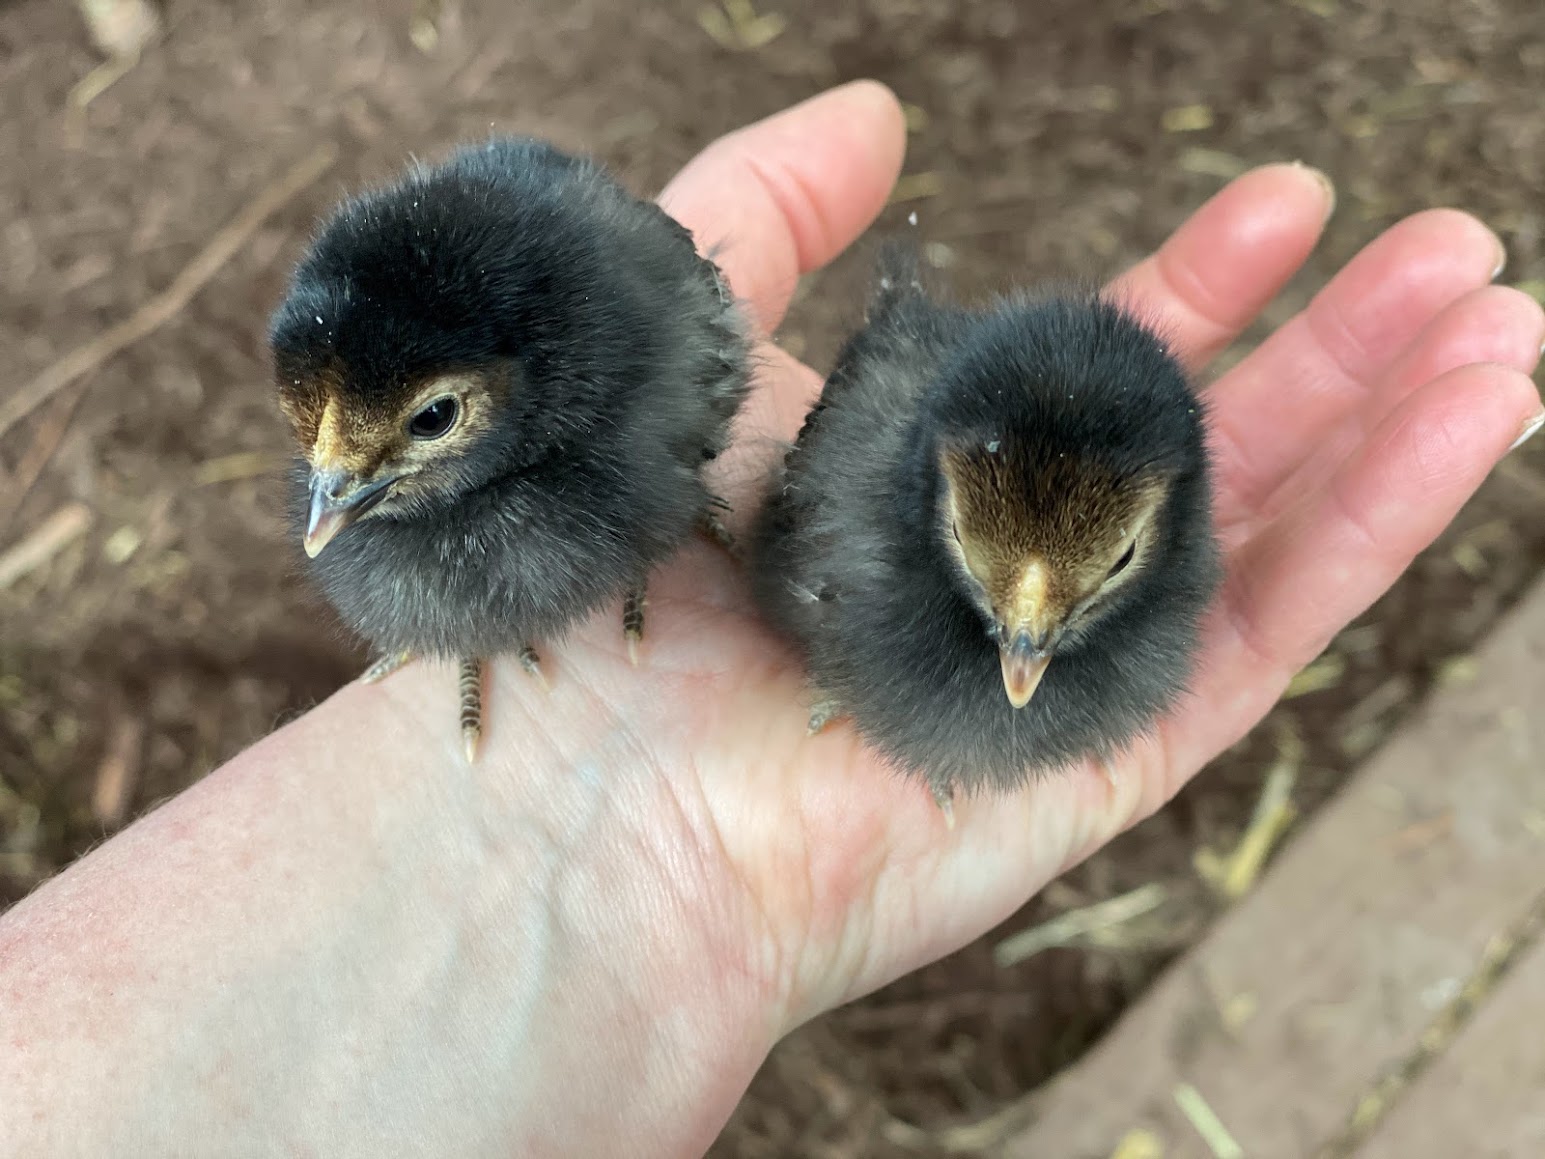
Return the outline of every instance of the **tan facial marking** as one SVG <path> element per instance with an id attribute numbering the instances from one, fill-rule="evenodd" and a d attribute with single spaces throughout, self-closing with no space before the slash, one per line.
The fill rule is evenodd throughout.
<path id="1" fill-rule="evenodd" d="M 1042 560 L 1033 556 L 1025 564 L 1018 581 L 1013 587 L 1001 609 L 1006 624 L 1012 629 L 1028 629 L 1034 638 L 1045 638 L 1056 621 L 1055 602 L 1049 598 L 1050 578 L 1048 568 Z"/>
<path id="2" fill-rule="evenodd" d="M 344 444 L 341 420 L 341 408 L 335 396 L 329 395 L 320 418 L 310 456 L 311 465 L 316 471 L 339 467 L 344 456 Z"/>
<path id="3" fill-rule="evenodd" d="M 944 544 L 980 589 L 981 603 L 1007 630 L 1025 630 L 1040 639 L 1067 623 L 1100 596 L 1126 584 L 1145 564 L 1153 539 L 1153 521 L 1168 489 L 1163 477 L 1121 480 L 1095 464 L 1060 458 L 1042 464 L 1029 473 L 1010 445 L 985 454 L 970 448 L 945 447 L 938 461 L 944 484 L 942 517 L 948 521 Z M 1132 562 L 1112 577 L 1111 568 L 1135 540 Z"/>

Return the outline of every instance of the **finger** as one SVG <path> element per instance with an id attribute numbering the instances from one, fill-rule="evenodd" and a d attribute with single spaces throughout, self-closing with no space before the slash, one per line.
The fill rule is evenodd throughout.
<path id="1" fill-rule="evenodd" d="M 1180 767 L 1191 768 L 1237 738 L 1268 707 L 1294 672 L 1323 650 L 1335 632 L 1368 607 L 1441 532 L 1542 407 L 1531 378 L 1514 368 L 1473 364 L 1451 372 L 1417 390 L 1386 418 L 1359 452 L 1320 487 L 1303 495 L 1295 508 L 1234 554 L 1193 700 L 1196 707 L 1175 730 L 1171 759 Z"/>
<path id="2" fill-rule="evenodd" d="M 752 392 L 736 421 L 735 438 L 730 448 L 707 468 L 710 486 L 731 508 L 724 518 L 725 526 L 739 539 L 748 534 L 758 500 L 764 494 L 770 474 L 793 440 L 822 387 L 822 377 L 782 349 L 764 341 L 756 351 L 757 374 L 762 386 Z"/>
<path id="3" fill-rule="evenodd" d="M 1469 291 L 1487 284 L 1498 270 L 1502 249 L 1494 234 L 1474 218 L 1450 209 L 1420 213 L 1397 224 L 1360 252 L 1305 309 L 1264 342 L 1262 346 L 1208 392 L 1219 476 L 1228 480 L 1227 502 L 1246 510 L 1270 492 L 1312 449 L 1316 441 L 1362 402 L 1380 375 L 1442 309 Z"/>
<path id="4" fill-rule="evenodd" d="M 660 195 L 661 205 L 694 233 L 700 250 L 716 258 L 737 296 L 748 303 L 754 322 L 763 334 L 771 333 L 781 319 L 800 275 L 823 266 L 860 235 L 883 208 L 900 170 L 906 138 L 903 115 L 894 94 L 878 82 L 862 81 L 836 88 L 714 142 L 685 167 Z"/>
<path id="5" fill-rule="evenodd" d="M 1325 175 L 1302 165 L 1282 164 L 1260 167 L 1236 179 L 1197 210 L 1154 254 L 1113 282 L 1112 292 L 1159 325 L 1183 360 L 1193 368 L 1203 366 L 1244 329 L 1300 267 L 1316 243 L 1335 202 L 1332 189 Z"/>
<path id="6" fill-rule="evenodd" d="M 1531 374 L 1539 361 L 1545 333 L 1545 312 L 1534 298 L 1508 287 L 1488 286 L 1468 293 L 1441 312 L 1375 385 L 1361 405 L 1356 406 L 1329 433 L 1316 439 L 1309 459 L 1278 485 L 1268 498 L 1247 511 L 1219 510 L 1220 520 L 1242 538 L 1289 507 L 1298 495 L 1332 474 L 1396 407 L 1423 385 L 1462 366 L 1489 362 Z M 1237 494 L 1243 489 L 1227 478 L 1220 480 L 1220 490 Z"/>

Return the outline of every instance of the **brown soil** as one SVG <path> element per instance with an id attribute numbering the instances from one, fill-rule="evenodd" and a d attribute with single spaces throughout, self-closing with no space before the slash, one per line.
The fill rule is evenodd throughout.
<path id="1" fill-rule="evenodd" d="M 290 572 L 274 498 L 287 439 L 268 393 L 262 327 L 309 225 L 345 188 L 492 128 L 536 132 L 603 155 L 640 190 L 653 189 L 711 137 L 846 78 L 877 75 L 919 110 L 908 166 L 916 211 L 966 292 L 1045 275 L 1108 273 L 1145 251 L 1232 173 L 1254 162 L 1301 157 L 1335 176 L 1342 201 L 1325 246 L 1267 319 L 1278 322 L 1356 248 L 1402 214 L 1437 203 L 1468 207 L 1500 230 L 1513 255 L 1507 279 L 1545 290 L 1545 129 L 1537 97 L 1545 66 L 1545 10 L 1534 0 L 1287 0 L 1250 11 L 1221 0 L 762 0 L 787 25 L 769 44 L 732 50 L 705 33 L 696 0 L 652 6 L 617 0 L 445 3 L 429 53 L 409 35 L 426 3 L 171 0 L 165 36 L 77 119 L 66 113 L 69 90 L 99 62 L 73 5 L 21 0 L 0 7 L 0 245 L 0 403 L 52 361 L 131 314 L 170 281 L 239 208 L 319 144 L 335 144 L 340 163 L 270 219 L 171 320 L 0 438 L 0 552 L 76 501 L 92 513 L 86 533 L 0 592 L 0 904 L 16 898 L 110 831 L 92 797 L 127 767 L 129 816 L 148 807 L 353 675 L 362 659 Z M 724 1157 L 929 1154 L 992 1140 L 993 1128 L 949 1133 L 999 1111 L 1081 1053 L 1220 908 L 1191 865 L 1198 847 L 1229 848 L 1247 821 L 1274 746 L 1263 728 L 1163 812 L 1029 904 L 1003 931 L 801 1031 L 775 1053 L 717 1148 Z M 1308 744 L 1295 800 L 1310 812 L 1437 677 L 1463 679 L 1462 657 L 1545 560 L 1545 439 L 1501 470 L 1444 539 L 1336 648 L 1346 663 L 1326 687 L 1280 707 Z M 1093 944 L 1051 950 L 1011 970 L 995 968 L 990 947 L 1006 931 L 1155 880 L 1169 889 L 1163 907 Z M 806 285 L 782 338 L 820 367 L 853 314 L 862 263 L 850 257 Z"/>

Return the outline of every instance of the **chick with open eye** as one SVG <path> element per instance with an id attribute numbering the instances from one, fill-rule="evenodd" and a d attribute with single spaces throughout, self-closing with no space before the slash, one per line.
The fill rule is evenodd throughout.
<path id="1" fill-rule="evenodd" d="M 647 575 L 697 529 L 726 541 L 702 468 L 724 449 L 748 384 L 748 340 L 739 312 L 715 264 L 697 254 L 690 233 L 653 204 L 634 197 L 593 163 L 532 139 L 494 139 L 343 204 L 324 226 L 300 264 L 270 327 L 280 405 L 295 430 L 301 457 L 295 477 L 297 530 L 324 594 L 382 658 L 365 677 L 376 680 L 417 655 L 461 662 L 462 732 L 470 760 L 481 735 L 481 661 L 510 653 L 540 679 L 537 645 L 620 597 L 629 654 L 637 661 Z"/>
<path id="2" fill-rule="evenodd" d="M 1189 680 L 1201 619 L 1221 576 L 1211 519 L 1209 465 L 1201 404 L 1161 339 L 1118 305 L 1094 293 L 1009 297 L 977 311 L 936 303 L 923 291 L 909 250 L 889 249 L 864 328 L 849 340 L 783 466 L 758 525 L 753 568 L 757 600 L 769 619 L 799 644 L 815 697 L 811 732 L 844 715 L 892 766 L 925 779 L 947 812 L 955 790 L 1012 789 L 1036 773 L 1121 749 L 1174 703 Z"/>

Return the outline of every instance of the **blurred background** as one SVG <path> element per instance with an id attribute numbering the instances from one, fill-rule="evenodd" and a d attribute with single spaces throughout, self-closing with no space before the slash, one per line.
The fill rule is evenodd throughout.
<path id="1" fill-rule="evenodd" d="M 931 262 L 968 297 L 1041 276 L 1103 277 L 1143 254 L 1226 180 L 1257 163 L 1298 158 L 1323 168 L 1339 185 L 1340 206 L 1315 259 L 1223 366 L 1302 304 L 1332 270 L 1398 217 L 1433 204 L 1468 208 L 1501 234 L 1512 256 L 1503 280 L 1545 297 L 1544 7 L 1535 0 L 1287 0 L 1248 6 L 1215 0 L 741 0 L 643 4 L 633 0 L 167 0 L 11 0 L 0 5 L 0 773 L 0 905 L 9 904 L 117 828 L 356 674 L 364 658 L 299 582 L 278 511 L 288 437 L 270 397 L 263 336 L 267 314 L 312 223 L 345 189 L 494 130 L 528 131 L 601 156 L 641 193 L 652 192 L 713 137 L 848 78 L 879 77 L 909 105 L 910 157 L 884 226 L 917 212 Z M 1545 561 L 1545 439 L 1507 460 L 1442 541 L 1298 679 L 1271 719 L 1154 818 L 1058 882 L 991 937 L 801 1031 L 777 1049 L 715 1149 L 721 1157 L 926 1155 L 985 1149 L 1015 1102 L 1077 1058 L 1254 879 L 1264 849 L 1324 802 L 1431 687 L 1471 678 L 1470 650 Z M 866 270 L 861 252 L 806 280 L 778 341 L 822 369 L 856 314 Z"/>

